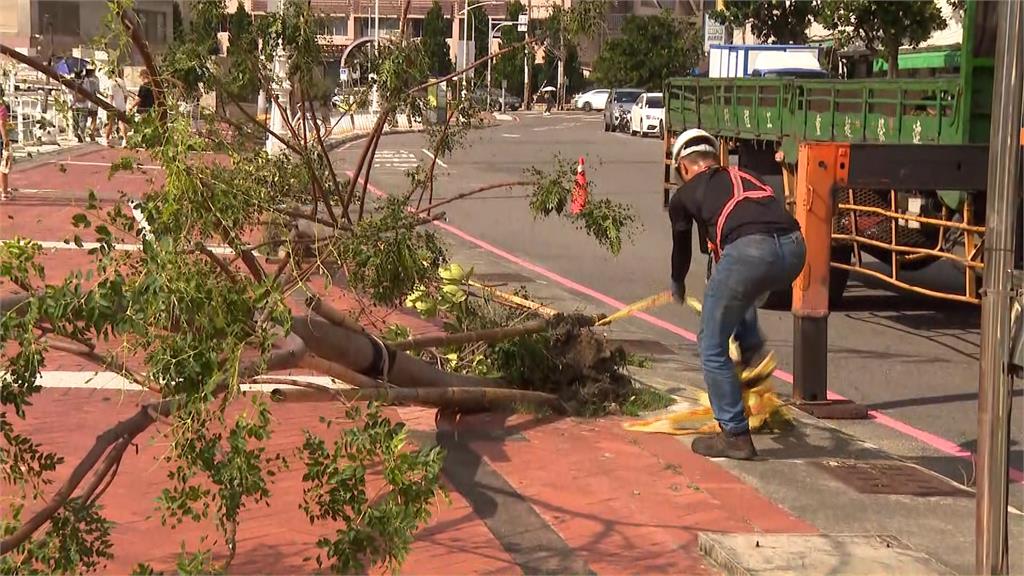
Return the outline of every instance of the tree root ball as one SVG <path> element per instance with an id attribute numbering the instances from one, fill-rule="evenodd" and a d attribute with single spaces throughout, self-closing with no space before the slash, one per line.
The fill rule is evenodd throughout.
<path id="1" fill-rule="evenodd" d="M 590 416 L 621 413 L 623 404 L 633 397 L 636 385 L 626 371 L 627 353 L 619 346 L 610 346 L 605 337 L 592 329 L 594 317 L 580 314 L 556 315 L 551 321 L 548 356 L 552 361 L 546 373 L 530 380 L 543 387 L 543 391 L 557 395 L 566 405 L 571 413 Z"/>

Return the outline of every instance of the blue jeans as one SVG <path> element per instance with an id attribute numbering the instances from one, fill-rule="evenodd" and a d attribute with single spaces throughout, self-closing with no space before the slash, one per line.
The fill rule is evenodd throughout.
<path id="1" fill-rule="evenodd" d="M 729 340 L 734 334 L 744 355 L 754 353 L 765 347 L 758 325 L 756 303 L 764 294 L 789 287 L 800 273 L 805 263 L 806 248 L 800 231 L 784 235 L 756 234 L 743 237 L 731 243 L 724 248 L 706 288 L 698 344 L 705 381 L 714 414 L 722 429 L 733 434 L 747 432 L 749 427 L 742 400 L 742 387 L 734 365 L 729 356 Z"/>

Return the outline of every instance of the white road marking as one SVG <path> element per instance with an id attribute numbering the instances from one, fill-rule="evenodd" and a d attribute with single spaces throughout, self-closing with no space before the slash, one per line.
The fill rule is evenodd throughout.
<path id="1" fill-rule="evenodd" d="M 113 165 L 112 163 L 106 162 L 72 161 L 74 160 L 51 160 L 50 163 L 57 164 L 67 165 L 98 166 L 109 167 Z M 157 165 L 135 165 L 134 168 L 151 169 L 157 169 L 162 170 L 164 167 Z"/>
<path id="2" fill-rule="evenodd" d="M 447 168 L 448 166 L 445 162 L 440 159 L 435 157 L 433 153 L 426 149 L 421 149 L 425 154 L 431 158 L 431 159 L 436 160 L 437 164 L 441 165 L 443 167 Z"/>
<path id="3" fill-rule="evenodd" d="M 45 388 L 57 388 L 80 389 L 135 391 L 144 391 L 143 387 L 114 372 L 66 371 L 42 371 L 36 383 Z M 285 375 L 281 376 L 273 375 L 274 378 L 305 381 L 333 388 L 350 388 L 350 386 L 329 377 L 308 375 L 296 376 Z M 241 384 L 240 389 L 244 391 L 261 391 L 268 392 L 274 389 L 301 389 L 298 387 L 274 383 L 261 384 Z"/>
<path id="4" fill-rule="evenodd" d="M 33 240 L 44 249 L 55 250 L 89 250 L 94 248 L 98 248 L 101 244 L 96 242 L 83 242 L 81 248 L 72 243 L 66 243 L 62 241 L 43 241 Z M 119 243 L 114 245 L 114 249 L 120 251 L 138 251 L 142 250 L 142 244 L 127 244 Z M 234 250 L 227 246 L 207 245 L 210 251 L 216 254 L 234 254 Z M 0 239 L 0 242 L 9 241 L 11 239 Z"/>
<path id="5" fill-rule="evenodd" d="M 522 136 L 519 134 L 515 134 L 503 133 L 502 136 L 505 137 L 514 138 L 518 138 Z"/>
<path id="6" fill-rule="evenodd" d="M 13 191 L 19 193 L 47 193 L 70 192 L 66 191 L 54 189 L 46 189 L 24 188 L 18 189 Z"/>

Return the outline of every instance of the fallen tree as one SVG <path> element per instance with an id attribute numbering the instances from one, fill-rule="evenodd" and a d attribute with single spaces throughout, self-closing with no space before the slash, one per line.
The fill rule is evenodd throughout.
<path id="1" fill-rule="evenodd" d="M 298 367 L 334 378 L 340 386 L 325 388 L 300 378 L 286 381 L 317 400 L 348 404 L 353 424 L 331 448 L 310 433 L 295 460 L 307 469 L 305 511 L 310 520 L 338 521 L 343 528 L 317 542 L 319 562 L 340 573 L 399 565 L 412 541 L 410 536 L 429 516 L 443 456 L 437 449 L 404 451 L 404 430 L 382 418 L 378 403 L 415 403 L 463 412 L 518 406 L 590 414 L 619 410 L 634 389 L 623 371 L 626 357 L 589 331 L 595 319 L 563 315 L 545 319 L 514 305 L 524 294 L 501 299 L 472 281 L 472 273 L 447 262 L 444 244 L 429 225 L 435 209 L 486 190 L 514 186 L 528 189 L 535 216 L 567 218 L 616 254 L 634 221 L 628 209 L 605 199 L 594 200 L 579 216 L 566 213 L 574 174 L 572 164 L 557 158 L 552 169 L 531 169 L 520 179 L 434 199 L 434 164 L 411 171 L 409 188 L 378 199 L 368 192 L 372 160 L 383 133 L 400 112 L 423 117 L 426 87 L 460 77 L 426 80 L 425 58 L 418 44 L 401 35 L 374 50 L 375 85 L 382 108 L 349 179 L 335 170 L 316 104 L 322 58 L 314 33 L 318 18 L 304 1 L 291 1 L 231 42 L 233 46 L 264 46 L 264 52 L 239 50 L 223 68 L 212 59 L 209 43 L 225 9 L 221 1 L 194 2 L 191 29 L 158 60 L 140 35 L 131 0 L 112 0 L 104 44 L 114 63 L 139 54 L 160 93 L 154 112 L 133 121 L 133 142 L 164 168 L 165 180 L 131 209 L 123 202 L 104 209 L 91 197 L 87 210 L 74 216 L 69 244 L 99 243 L 90 253 L 92 269 L 55 280 L 47 275 L 40 245 L 27 238 L 0 243 L 1 289 L 17 291 L 0 297 L 0 336 L 4 343 L 0 381 L 0 482 L 23 495 L 0 522 L 0 572 L 79 572 L 99 569 L 111 558 L 110 525 L 96 506 L 130 444 L 158 421 L 168 422 L 168 483 L 158 507 L 171 524 L 213 514 L 228 554 L 215 566 L 207 550 L 182 552 L 205 558 L 201 570 L 226 569 L 234 558 L 239 515 L 245 507 L 269 497 L 273 467 L 286 455 L 265 453 L 271 431 L 270 405 L 258 399 L 255 416 L 234 417 L 227 411 L 245 382 L 278 382 L 273 373 Z M 40 390 L 37 380 L 51 350 L 75 354 L 160 396 L 102 434 L 53 494 L 45 490 L 62 458 L 36 443 L 18 424 Z M 455 98 L 444 124 L 426 129 L 436 159 L 457 148 L 478 116 L 470 100 Z M 398 327 L 373 326 L 364 313 L 372 307 L 408 308 L 441 323 L 448 334 L 411 339 Z M 389 493 L 413 494 L 394 509 L 352 487 L 330 486 L 333 472 L 365 477 L 367 467 L 389 466 Z M 240 106 L 242 86 L 259 85 L 284 121 L 280 134 Z M 244 113 L 242 120 L 226 115 L 227 107 L 204 111 L 199 130 L 179 105 L 203 91 L 217 91 Z M 582 3 L 566 22 L 588 31 L 599 14 L 599 3 Z M 286 76 L 277 76 L 268 57 L 278 46 L 288 55 Z M 269 156 L 252 137 L 255 132 L 280 143 L 285 152 Z M 354 297 L 358 305 L 345 311 L 329 303 L 338 292 Z M 545 39 L 538 36 L 473 63 L 470 67 Z M 285 100 L 279 82 L 301 87 L 297 102 Z M 139 158 L 127 156 L 110 171 L 134 170 Z M 19 60 L 49 74 L 44 64 L 19 54 Z M 385 515 L 369 525 L 365 519 L 370 509 Z M 140 244 L 140 251 L 119 250 L 123 243 Z M 111 105 L 91 93 L 88 98 L 106 109 Z M 287 390 L 276 395 L 286 401 L 298 393 Z M 80 85 L 61 79 L 69 89 L 82 92 Z"/>

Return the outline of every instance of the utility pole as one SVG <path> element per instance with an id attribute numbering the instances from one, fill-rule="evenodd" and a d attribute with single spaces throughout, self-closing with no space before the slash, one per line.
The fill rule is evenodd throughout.
<path id="1" fill-rule="evenodd" d="M 524 91 L 522 103 L 524 111 L 530 110 L 531 83 L 530 80 L 531 76 L 532 60 L 530 57 L 532 53 L 532 45 L 529 44 L 529 25 L 527 24 L 527 30 L 524 37 L 527 43 L 524 48 Z M 532 0 L 528 0 L 526 10 L 528 23 L 532 13 Z"/>
<path id="2" fill-rule="evenodd" d="M 379 14 L 379 0 L 374 0 L 374 36 L 373 45 L 374 65 L 376 69 L 379 69 L 379 62 L 378 58 L 379 54 L 380 25 Z M 375 70 L 373 77 L 374 84 L 371 96 L 371 111 L 375 113 L 379 110 L 379 94 L 377 86 L 378 78 Z"/>
<path id="3" fill-rule="evenodd" d="M 563 30 L 564 23 L 559 28 L 559 59 L 557 71 L 557 109 L 564 109 L 564 94 L 565 90 L 564 81 L 564 65 L 567 55 Z"/>
<path id="4" fill-rule="evenodd" d="M 283 114 L 290 110 L 289 96 L 291 91 L 290 80 L 288 76 L 288 64 L 287 55 L 282 44 L 278 43 L 275 47 L 275 55 L 273 63 L 273 69 L 272 90 L 277 99 L 277 103 L 269 102 L 270 110 L 270 129 L 278 134 L 285 134 L 285 120 Z M 284 146 L 269 134 L 266 143 L 266 150 L 270 155 L 281 151 Z M 281 13 L 284 9 L 283 0 L 278 0 L 274 6 L 274 11 Z"/>
<path id="5" fill-rule="evenodd" d="M 1012 287 L 1015 220 L 1022 193 L 1020 186 L 1020 139 L 1024 57 L 1024 5 L 1016 0 L 1003 0 L 998 4 L 995 70 L 989 150 L 986 223 L 981 330 L 981 349 L 979 378 L 976 522 L 976 556 L 975 573 L 986 575 L 1008 574 L 1008 534 L 1007 530 L 1009 417 L 1011 402 L 1010 364 Z"/>

